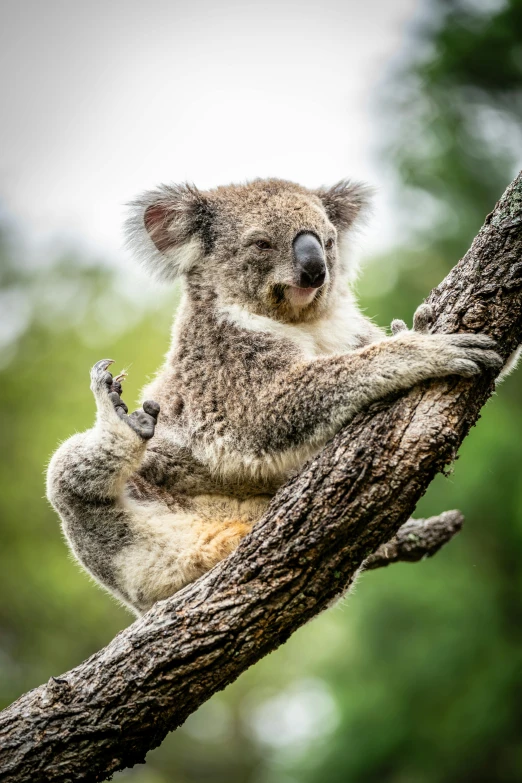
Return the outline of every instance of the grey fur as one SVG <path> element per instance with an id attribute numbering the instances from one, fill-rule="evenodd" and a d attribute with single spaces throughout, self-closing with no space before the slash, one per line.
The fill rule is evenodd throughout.
<path id="1" fill-rule="evenodd" d="M 107 588 L 139 613 L 182 587 L 228 554 L 264 511 L 275 490 L 356 413 L 374 401 L 427 379 L 454 374 L 470 376 L 485 368 L 496 371 L 503 365 L 490 337 L 473 334 L 430 334 L 430 315 L 425 307 L 417 316 L 413 332 L 397 321 L 389 338 L 360 312 L 347 284 L 349 264 L 345 240 L 367 203 L 367 188 L 343 182 L 332 188 L 313 191 L 280 180 L 259 180 L 246 185 L 221 187 L 204 194 L 189 186 L 164 187 L 136 201 L 128 227 L 142 260 L 163 277 L 183 276 L 184 297 L 175 322 L 172 345 L 161 373 L 147 389 L 146 411 L 129 417 L 105 367 L 94 371 L 91 385 L 99 411 L 94 428 L 65 442 L 54 455 L 48 473 L 48 497 L 60 515 L 67 538 L 78 559 Z M 327 281 L 317 292 L 296 290 L 292 242 L 299 233 L 310 231 L 320 240 L 328 270 Z"/>

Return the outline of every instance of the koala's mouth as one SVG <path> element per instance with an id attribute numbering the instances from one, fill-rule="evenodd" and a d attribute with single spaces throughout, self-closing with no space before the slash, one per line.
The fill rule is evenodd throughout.
<path id="1" fill-rule="evenodd" d="M 280 318 L 284 321 L 294 322 L 302 320 L 308 314 L 314 311 L 323 299 L 328 286 L 327 282 L 319 287 L 300 287 L 288 282 L 275 284 L 270 291 L 269 300 L 272 310 L 276 312 Z"/>
<path id="2" fill-rule="evenodd" d="M 297 286 L 287 285 L 285 288 L 285 297 L 291 305 L 302 307 L 311 303 L 322 288 L 314 287 L 302 288 Z"/>

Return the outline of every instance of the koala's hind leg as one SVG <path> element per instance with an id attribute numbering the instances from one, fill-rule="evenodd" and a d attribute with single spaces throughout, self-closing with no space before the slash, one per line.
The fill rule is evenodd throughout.
<path id="1" fill-rule="evenodd" d="M 62 519 L 64 532 L 76 557 L 97 580 L 137 612 L 144 612 L 158 600 L 169 596 L 204 573 L 233 551 L 261 512 L 261 508 L 245 508 L 236 500 L 211 496 L 192 504 L 187 500 L 176 508 L 173 503 L 164 503 L 155 491 L 141 493 L 138 501 L 132 490 L 136 479 L 134 475 L 141 464 L 148 440 L 153 436 L 160 407 L 154 402 L 144 403 L 143 409 L 129 415 L 120 395 L 120 378 L 113 379 L 107 368 L 111 362 L 105 360 L 96 364 L 91 372 L 91 388 L 96 399 L 97 413 L 95 425 L 91 430 L 74 436 L 63 444 L 52 458 L 48 472 L 47 495 Z"/>
<path id="2" fill-rule="evenodd" d="M 63 444 L 51 460 L 48 477 L 52 488 L 56 482 L 59 500 L 62 493 L 79 495 L 78 497 L 101 501 L 116 497 L 121 491 L 126 481 L 139 466 L 145 451 L 147 441 L 153 436 L 160 406 L 154 402 L 144 402 L 144 409 L 128 415 L 127 407 L 120 397 L 121 388 L 120 375 L 115 380 L 107 369 L 113 360 L 102 360 L 91 369 L 91 388 L 96 401 L 97 412 L 95 425 L 90 431 L 74 436 Z"/>
<path id="3" fill-rule="evenodd" d="M 155 602 L 169 597 L 204 574 L 234 551 L 244 536 L 250 531 L 253 521 L 239 514 L 236 518 L 220 519 L 218 512 L 213 520 L 203 517 L 193 507 L 174 511 L 163 509 L 158 505 L 136 506 L 132 522 L 134 541 L 123 548 L 113 563 L 121 595 L 139 614 L 147 611 Z"/>
<path id="4" fill-rule="evenodd" d="M 118 593 L 114 572 L 114 561 L 121 549 L 133 542 L 132 516 L 125 504 L 124 493 L 125 484 L 140 465 L 146 449 L 147 440 L 153 436 L 159 410 L 156 402 L 145 402 L 143 409 L 129 415 L 120 395 L 121 390 L 120 377 L 113 379 L 107 369 L 112 360 L 101 360 L 91 370 L 91 386 L 96 402 L 97 412 L 95 426 L 86 432 L 77 434 L 61 445 L 50 461 L 47 479 L 47 496 L 62 519 L 64 532 L 76 556 L 93 575 L 114 592 Z"/>

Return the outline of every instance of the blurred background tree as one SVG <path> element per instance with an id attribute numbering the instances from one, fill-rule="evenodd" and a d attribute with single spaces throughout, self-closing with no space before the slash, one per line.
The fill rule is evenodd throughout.
<path id="1" fill-rule="evenodd" d="M 426 515 L 453 507 L 462 509 L 468 521 L 464 533 L 434 560 L 364 575 L 354 594 L 297 633 L 285 646 L 242 676 L 239 681 L 207 703 L 149 757 L 146 765 L 116 776 L 144 783 L 363 783 L 518 783 L 522 777 L 522 488 L 522 400 L 520 373 L 507 380 L 465 443 L 451 476 L 436 479 L 416 513 Z M 132 365 L 124 396 L 129 403 L 159 364 L 168 344 L 169 325 L 177 292 L 140 307 L 121 284 L 121 274 L 70 251 L 43 268 L 24 263 L 21 239 L 0 213 L 0 345 L 3 359 L 0 368 L 0 513 L 2 536 L 0 555 L 0 701 L 2 706 L 99 649 L 133 618 L 93 585 L 69 558 L 55 516 L 44 499 L 44 467 L 58 440 L 90 425 L 94 411 L 88 388 L 88 368 L 105 354 Z M 375 116 L 385 128 L 381 164 L 395 178 L 402 242 L 385 255 L 370 260 L 358 286 L 363 305 L 384 326 L 394 317 L 411 318 L 411 312 L 463 253 L 522 160 L 522 0 L 504 2 L 428 0 L 408 38 L 406 49 L 379 91 Z"/>

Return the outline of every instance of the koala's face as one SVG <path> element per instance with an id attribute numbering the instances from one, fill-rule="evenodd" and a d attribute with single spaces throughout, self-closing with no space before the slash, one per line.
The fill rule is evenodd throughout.
<path id="1" fill-rule="evenodd" d="M 346 277 L 347 265 L 340 246 L 367 199 L 368 191 L 362 186 L 342 182 L 328 190 L 311 191 L 291 183 L 277 180 L 258 180 L 246 185 L 221 187 L 204 193 L 188 186 L 166 187 L 147 195 L 136 203 L 137 209 L 130 222 L 133 237 L 140 240 L 142 254 L 162 277 L 185 276 L 188 286 L 201 298 L 217 300 L 218 305 L 239 305 L 252 312 L 287 322 L 311 320 L 324 312 L 341 280 Z"/>

